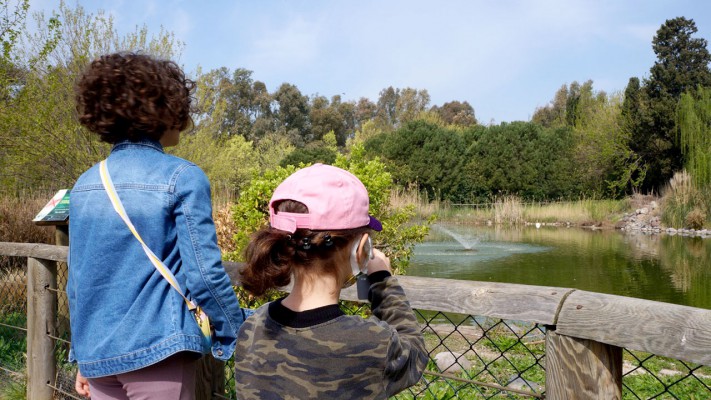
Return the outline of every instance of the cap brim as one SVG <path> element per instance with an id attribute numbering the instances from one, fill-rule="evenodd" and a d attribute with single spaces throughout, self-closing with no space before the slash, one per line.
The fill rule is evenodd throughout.
<path id="1" fill-rule="evenodd" d="M 374 217 L 373 216 L 369 216 L 370 220 L 368 226 L 372 229 L 376 231 L 380 231 L 382 230 L 382 226 L 381 222 Z"/>

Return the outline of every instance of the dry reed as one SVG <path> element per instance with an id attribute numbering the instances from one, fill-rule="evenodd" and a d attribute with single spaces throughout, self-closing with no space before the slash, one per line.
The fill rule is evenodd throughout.
<path id="1" fill-rule="evenodd" d="M 391 191 L 390 202 L 390 207 L 397 209 L 403 208 L 409 206 L 414 206 L 416 215 L 423 218 L 426 218 L 441 211 L 445 207 L 444 204 L 437 200 L 429 201 L 426 195 L 424 195 L 414 187 L 407 188 L 397 188 Z"/>
<path id="2" fill-rule="evenodd" d="M 669 183 L 663 190 L 662 204 L 663 208 L 662 220 L 667 226 L 678 227 L 691 227 L 697 229 L 701 228 L 705 223 L 707 215 L 705 210 L 709 209 L 703 191 L 698 189 L 694 183 L 691 176 L 685 171 L 681 171 L 674 174 Z"/>
<path id="3" fill-rule="evenodd" d="M 229 203 L 225 203 L 222 207 L 214 209 L 213 216 L 217 234 L 218 245 L 223 253 L 230 253 L 236 251 L 236 245 L 233 237 L 237 230 L 237 228 L 233 218 L 231 210 L 233 205 Z"/>
<path id="4" fill-rule="evenodd" d="M 493 206 L 494 208 L 494 222 L 498 225 L 507 224 L 514 225 L 524 223 L 523 207 L 520 199 L 515 196 L 506 196 L 496 200 Z"/>
<path id="5" fill-rule="evenodd" d="M 34 217 L 51 198 L 53 194 L 27 193 L 23 197 L 11 196 L 0 196 L 0 242 L 41 243 L 51 244 L 54 240 L 54 227 L 38 226 L 31 221 Z M 9 271 L 23 268 L 26 263 L 26 259 L 0 256 L 0 271 Z"/>

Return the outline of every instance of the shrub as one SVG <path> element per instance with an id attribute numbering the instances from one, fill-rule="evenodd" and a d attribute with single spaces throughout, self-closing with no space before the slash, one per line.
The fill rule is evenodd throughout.
<path id="1" fill-rule="evenodd" d="M 686 215 L 685 222 L 684 226 L 691 229 L 699 230 L 703 228 L 706 218 L 706 213 L 700 208 L 696 207 L 690 212 Z"/>

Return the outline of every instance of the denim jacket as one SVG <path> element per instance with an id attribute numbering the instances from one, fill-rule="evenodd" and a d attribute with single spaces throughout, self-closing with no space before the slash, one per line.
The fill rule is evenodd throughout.
<path id="1" fill-rule="evenodd" d="M 200 330 L 184 300 L 153 266 L 137 241 L 114 209 L 102 185 L 97 163 L 80 176 L 70 193 L 69 254 L 69 276 L 67 285 L 72 339 L 69 361 L 76 361 L 84 377 L 100 377 L 141 369 L 182 351 L 201 353 L 205 351 Z M 204 309 L 214 327 L 212 354 L 216 359 L 227 360 L 234 352 L 237 333 L 245 317 L 222 265 L 211 210 L 211 199 L 209 183 L 203 171 L 188 161 L 166 154 L 158 142 L 146 140 L 139 142 L 121 142 L 114 146 L 107 160 L 108 169 L 117 192 L 136 229 L 148 246 L 173 273 L 186 295 Z"/>

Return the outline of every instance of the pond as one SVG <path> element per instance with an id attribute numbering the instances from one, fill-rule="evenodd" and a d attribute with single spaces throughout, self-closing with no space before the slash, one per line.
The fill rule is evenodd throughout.
<path id="1" fill-rule="evenodd" d="M 574 288 L 589 291 L 619 295 L 711 309 L 711 239 L 664 235 L 630 234 L 612 230 L 593 230 L 578 228 L 550 227 L 488 227 L 444 224 L 438 223 L 433 226 L 426 241 L 416 246 L 407 275 Z"/>

